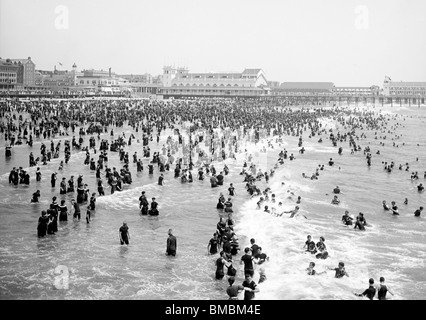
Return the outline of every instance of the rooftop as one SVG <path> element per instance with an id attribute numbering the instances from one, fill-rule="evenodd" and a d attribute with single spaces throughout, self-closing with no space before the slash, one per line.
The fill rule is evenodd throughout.
<path id="1" fill-rule="evenodd" d="M 284 89 L 317 89 L 330 90 L 334 88 L 334 84 L 331 82 L 282 82 L 279 88 Z"/>
<path id="2" fill-rule="evenodd" d="M 426 86 L 426 82 L 407 82 L 399 81 L 401 82 L 392 81 L 388 83 L 391 85 L 396 86 L 394 85 L 401 86 Z"/>
<path id="3" fill-rule="evenodd" d="M 263 70 L 261 69 L 245 69 L 243 72 L 243 74 L 247 74 L 256 75 L 261 71 Z"/>

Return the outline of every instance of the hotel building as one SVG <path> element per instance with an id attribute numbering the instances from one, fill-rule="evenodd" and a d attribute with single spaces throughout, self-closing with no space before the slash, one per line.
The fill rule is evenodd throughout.
<path id="1" fill-rule="evenodd" d="M 35 65 L 32 61 L 30 56 L 28 59 L 1 59 L 0 57 L 0 62 L 3 68 L 11 68 L 5 66 L 13 64 L 13 65 L 18 67 L 16 75 L 16 82 L 13 83 L 13 87 L 8 88 L 25 87 L 35 87 Z M 8 78 L 3 75 L 3 80 L 13 80 Z M 5 71 L 1 73 L 6 73 Z"/>
<path id="2" fill-rule="evenodd" d="M 419 96 L 420 97 L 426 97 L 426 82 L 401 82 L 403 81 L 397 82 L 391 81 L 390 77 L 385 77 L 383 88 L 383 94 L 387 96 L 402 97 L 412 96 L 413 97 Z"/>
<path id="3" fill-rule="evenodd" d="M 163 87 L 158 91 L 164 98 L 173 97 L 261 97 L 269 95 L 270 92 L 265 75 L 262 69 L 246 69 L 240 73 L 189 73 L 187 68 L 176 68 L 166 65 L 163 69 L 163 74 L 162 81 Z"/>

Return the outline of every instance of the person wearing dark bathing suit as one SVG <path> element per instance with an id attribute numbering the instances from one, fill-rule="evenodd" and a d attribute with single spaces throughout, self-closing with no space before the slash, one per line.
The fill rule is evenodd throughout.
<path id="1" fill-rule="evenodd" d="M 324 237 L 320 237 L 320 241 L 316 244 L 317 250 L 319 253 L 316 254 L 316 258 L 319 259 L 326 259 L 328 256 L 328 254 L 325 243 L 324 244 L 325 240 Z"/>
<path id="2" fill-rule="evenodd" d="M 229 300 L 238 300 L 238 295 L 240 292 L 244 291 L 244 287 L 241 285 L 233 285 L 233 284 L 235 280 L 231 280 L 229 279 L 228 281 L 230 285 L 227 289 L 226 291 L 229 297 Z"/>
<path id="3" fill-rule="evenodd" d="M 369 297 L 368 298 L 368 299 L 373 300 L 374 297 L 376 293 L 376 288 L 374 286 L 374 279 L 370 278 L 369 281 L 369 288 L 366 289 L 362 294 L 354 293 L 355 295 L 360 297 L 365 296 Z"/>
<path id="4" fill-rule="evenodd" d="M 46 211 L 44 211 L 43 209 L 42 214 L 39 218 L 37 228 L 37 234 L 39 238 L 46 236 L 49 222 L 49 218 Z"/>
<path id="5" fill-rule="evenodd" d="M 349 276 L 344 267 L 344 263 L 340 261 L 337 268 L 327 268 L 330 270 L 334 270 L 335 272 L 335 278 L 343 278 L 345 276 L 349 277 Z"/>
<path id="6" fill-rule="evenodd" d="M 347 225 L 351 225 L 353 224 L 352 220 L 353 220 L 351 216 L 349 216 L 349 212 L 350 211 L 346 210 L 344 215 L 342 216 L 342 220 L 343 224 Z"/>
<path id="7" fill-rule="evenodd" d="M 311 235 L 308 235 L 307 238 L 307 242 L 306 240 L 304 247 L 302 248 L 306 248 L 306 252 L 310 252 L 311 254 L 315 254 L 317 253 L 316 246 L 314 242 L 312 239 Z"/>
<path id="8" fill-rule="evenodd" d="M 220 252 L 220 257 L 217 259 L 215 263 L 216 267 L 215 278 L 218 280 L 222 280 L 225 274 L 224 271 L 224 267 L 228 265 L 228 264 L 224 250 Z"/>
<path id="9" fill-rule="evenodd" d="M 254 257 L 256 260 L 257 258 L 256 262 L 259 266 L 259 275 L 260 273 L 259 283 L 265 282 L 266 278 L 265 265 L 263 264 L 267 261 L 269 261 L 269 256 L 266 254 L 262 252 L 262 248 L 260 247 L 258 247 L 258 252 Z"/>
<path id="10" fill-rule="evenodd" d="M 169 228 L 168 233 L 169 236 L 167 240 L 166 255 L 171 256 L 169 255 L 174 256 L 176 255 L 177 245 L 177 240 L 173 233 L 172 229 L 170 229 Z"/>
<path id="11" fill-rule="evenodd" d="M 66 179 L 67 178 L 63 177 L 61 182 L 60 185 L 60 194 L 66 194 L 67 192 Z"/>
<path id="12" fill-rule="evenodd" d="M 74 211 L 73 218 L 76 219 L 80 220 L 81 218 L 81 213 L 79 204 L 73 199 L 71 201 L 72 207 L 73 205 Z"/>
<path id="13" fill-rule="evenodd" d="M 208 254 L 212 254 L 212 255 L 217 253 L 218 251 L 218 243 L 219 241 L 217 233 L 214 233 L 213 236 L 213 238 L 211 238 L 207 246 Z"/>
<path id="14" fill-rule="evenodd" d="M 357 215 L 355 224 L 354 229 L 358 229 L 357 228 L 360 230 L 365 231 L 365 228 L 363 223 L 362 222 L 361 218 L 358 216 Z"/>
<path id="15" fill-rule="evenodd" d="M 226 224 L 225 220 L 222 216 L 217 224 L 217 231 L 219 238 L 219 242 L 220 244 L 222 240 L 221 239 L 224 234 L 225 234 Z"/>
<path id="16" fill-rule="evenodd" d="M 235 188 L 234 188 L 232 183 L 230 183 L 230 187 L 228 189 L 230 197 L 231 196 L 236 196 L 236 193 Z"/>
<path id="17" fill-rule="evenodd" d="M 415 209 L 414 216 L 416 217 L 420 217 L 421 213 L 423 209 L 423 206 L 420 206 L 420 208 L 416 210 Z"/>
<path id="18" fill-rule="evenodd" d="M 158 185 L 164 185 L 164 175 L 161 173 L 158 179 Z"/>
<path id="19" fill-rule="evenodd" d="M 398 208 L 395 202 L 396 201 L 392 201 L 391 203 L 392 205 L 391 210 L 394 216 L 395 215 L 399 215 Z"/>
<path id="20" fill-rule="evenodd" d="M 258 286 L 257 285 L 252 279 L 252 274 L 250 273 L 246 273 L 244 282 L 242 284 L 244 288 L 244 300 L 250 300 L 254 299 L 255 295 L 255 292 L 259 292 Z"/>
<path id="21" fill-rule="evenodd" d="M 49 223 L 47 229 L 47 234 L 51 234 L 54 235 L 58 228 L 57 227 L 57 211 L 53 209 L 47 209 L 47 214 L 49 218 Z"/>
<path id="22" fill-rule="evenodd" d="M 129 243 L 130 237 L 128 229 L 129 231 L 129 229 L 126 222 L 123 222 L 123 224 L 119 229 L 119 234 L 120 244 L 122 245 L 126 244 L 127 246 Z"/>
<path id="23" fill-rule="evenodd" d="M 384 277 L 380 277 L 380 283 L 377 289 L 378 299 L 381 300 L 386 300 L 386 295 L 388 291 L 392 296 L 394 295 L 390 290 L 390 289 L 385 283 L 385 279 Z"/>
<path id="24" fill-rule="evenodd" d="M 84 202 L 84 189 L 82 184 L 79 184 L 77 188 L 77 203 L 81 204 L 82 203 Z"/>
<path id="25" fill-rule="evenodd" d="M 159 212 L 157 208 L 158 208 L 158 204 L 155 200 L 155 196 L 153 199 L 152 197 L 151 207 L 149 211 L 148 212 L 149 216 L 150 215 L 156 216 L 159 215 Z"/>
<path id="26" fill-rule="evenodd" d="M 318 273 L 314 270 L 315 264 L 314 262 L 311 262 L 310 261 L 309 266 L 306 270 L 307 274 L 310 275 L 315 275 Z"/>
<path id="27" fill-rule="evenodd" d="M 254 273 L 254 268 L 253 263 L 254 257 L 252 256 L 251 249 L 247 247 L 244 249 L 245 253 L 241 258 L 240 263 L 243 264 L 244 262 L 244 273 L 252 276 Z"/>
<path id="28" fill-rule="evenodd" d="M 55 171 L 53 174 L 52 172 L 51 179 L 51 187 L 54 188 L 56 183 L 57 175 L 57 174 Z"/>
<path id="29" fill-rule="evenodd" d="M 100 178 L 98 181 L 98 190 L 99 196 L 103 196 L 105 195 L 104 188 L 103 183 L 102 185 L 102 181 Z"/>
<path id="30" fill-rule="evenodd" d="M 31 203 L 35 203 L 39 202 L 40 192 L 40 190 L 38 190 L 34 193 L 33 193 L 31 201 Z"/>
<path id="31" fill-rule="evenodd" d="M 258 250 L 259 246 L 254 242 L 256 242 L 254 238 L 251 238 L 250 241 L 251 246 L 250 250 L 251 248 L 251 253 L 253 257 L 257 255 L 258 254 Z"/>
<path id="32" fill-rule="evenodd" d="M 91 210 L 95 210 L 96 206 L 96 193 L 92 193 L 92 195 L 90 199 L 90 208 Z"/>
<path id="33" fill-rule="evenodd" d="M 61 200 L 61 203 L 58 208 L 59 210 L 59 220 L 60 222 L 69 220 L 68 219 L 68 210 L 65 204 L 65 200 Z"/>
<path id="34" fill-rule="evenodd" d="M 223 209 L 224 209 L 225 199 L 225 198 L 221 192 L 220 194 L 216 208 L 220 210 Z"/>
<path id="35" fill-rule="evenodd" d="M 226 213 L 232 213 L 233 211 L 232 207 L 233 205 L 231 201 L 231 198 L 228 198 L 228 199 L 224 204 L 225 207 L 224 210 Z"/>
<path id="36" fill-rule="evenodd" d="M 142 190 L 141 195 L 139 198 L 139 207 L 141 208 L 146 201 L 147 203 L 146 194 L 145 196 L 145 191 L 143 191 Z"/>
<path id="37" fill-rule="evenodd" d="M 382 204 L 383 202 L 383 209 L 387 211 L 390 210 L 390 207 L 387 205 L 385 200 L 383 200 Z"/>

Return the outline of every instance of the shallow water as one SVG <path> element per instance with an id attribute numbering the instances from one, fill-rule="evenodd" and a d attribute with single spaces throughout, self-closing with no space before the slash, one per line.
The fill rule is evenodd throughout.
<path id="1" fill-rule="evenodd" d="M 57 235 L 37 239 L 36 226 L 40 211 L 46 209 L 57 192 L 60 178 L 82 175 L 92 191 L 96 191 L 95 172 L 83 165 L 86 153 L 73 151 L 70 161 L 58 175 L 56 191 L 50 187 L 50 174 L 57 169 L 63 156 L 63 142 L 60 158 L 40 167 L 43 175 L 40 184 L 35 181 L 35 167 L 28 168 L 28 155 L 31 150 L 38 157 L 40 144 L 16 146 L 10 159 L 0 161 L 0 242 L 0 299 L 226 299 L 227 282 L 214 280 L 216 256 L 207 256 L 207 245 L 215 229 L 220 215 L 215 208 L 219 192 L 226 194 L 229 183 L 233 183 L 238 194 L 233 200 L 237 235 L 243 249 L 253 237 L 270 259 L 266 266 L 267 280 L 259 285 L 260 292 L 256 294 L 256 299 L 358 299 L 352 292 L 361 292 L 367 287 L 368 279 L 384 276 L 395 294 L 394 299 L 423 299 L 426 295 L 426 277 L 423 272 L 426 254 L 424 245 L 426 238 L 424 217 L 414 218 L 413 211 L 425 203 L 425 193 L 419 194 L 415 186 L 424 181 L 423 174 L 426 169 L 425 108 L 406 108 L 374 107 L 390 114 L 403 115 L 399 120 L 406 126 L 396 129 L 401 136 L 398 148 L 392 146 L 391 135 L 387 134 L 384 147 L 374 137 L 374 132 L 364 131 L 368 137 L 359 141 L 362 147 L 369 144 L 373 155 L 372 166 L 368 169 L 363 151 L 351 154 L 347 142 L 342 143 L 343 153 L 340 157 L 324 133 L 322 144 L 318 143 L 318 136 L 308 138 L 307 133 L 303 135 L 305 154 L 298 154 L 297 137 L 284 137 L 284 143 L 265 153 L 259 152 L 266 140 L 256 146 L 241 141 L 257 166 L 265 170 L 273 167 L 283 147 L 296 156 L 294 161 L 286 160 L 268 184 L 287 210 L 293 209 L 298 195 L 302 196 L 301 211 L 308 219 L 301 217 L 290 219 L 285 215 L 279 218 L 255 209 L 257 200 L 249 198 L 239 173 L 247 154 L 239 153 L 236 160 L 226 159 L 231 173 L 225 177 L 224 186 L 212 189 L 208 180 L 199 181 L 194 173 L 194 183 L 183 183 L 173 177 L 173 170 L 165 173 L 165 186 L 157 186 L 158 170 L 150 177 L 147 168 L 149 159 L 144 159 L 144 173 L 136 173 L 136 164 L 129 161 L 134 183 L 125 186 L 123 191 L 111 195 L 107 187 L 105 197 L 97 197 L 96 210 L 90 224 L 86 224 L 84 205 L 81 221 L 61 223 Z M 309 233 L 315 242 L 323 235 L 330 254 L 327 260 L 318 260 L 301 250 Z M 342 225 L 340 219 L 346 209 L 355 215 L 362 211 L 371 226 L 365 232 L 355 231 Z M 143 189 L 149 198 L 156 196 L 161 214 L 157 217 L 141 216 L 138 209 L 138 199 Z M 316 277 L 306 276 L 305 271 L 310 261 L 315 261 L 318 273 L 343 261 L 350 278 L 335 279 L 333 270 Z M 30 186 L 8 184 L 9 171 L 15 166 L 23 166 L 31 175 Z M 172 227 L 179 243 L 176 257 L 165 257 L 167 232 Z M 118 238 L 118 229 L 124 220 L 129 224 L 130 246 L 120 246 Z M 396 170 L 389 174 L 383 170 L 382 161 L 410 164 L 410 172 Z M 382 200 L 397 201 L 401 216 L 395 217 L 382 210 Z M 65 290 L 57 289 L 54 285 L 60 274 L 63 265 L 69 273 L 69 287 Z M 317 180 L 302 179 L 302 172 L 311 175 L 320 163 L 326 166 Z M 118 153 L 108 152 L 108 167 L 122 168 Z M 159 151 L 168 136 L 174 134 L 169 130 L 161 136 L 160 144 L 150 142 L 151 153 Z M 342 191 L 339 206 L 330 204 L 333 189 L 338 184 Z M 136 151 L 141 155 L 142 144 L 135 141 L 126 148 L 130 156 Z M 31 195 L 37 189 L 41 190 L 40 204 L 29 204 Z M 124 131 L 128 137 L 133 129 L 126 127 L 113 130 L 116 136 Z M 418 171 L 420 179 L 413 183 L 410 179 L 411 171 Z M 240 265 L 236 283 L 243 282 L 243 271 Z M 334 167 L 327 166 L 328 158 L 334 158 Z M 69 210 L 71 194 L 64 195 Z M 335 121 L 326 121 L 327 125 L 335 130 Z M 4 138 L 1 134 L 0 151 L 4 150 Z M 268 185 L 263 181 L 257 184 L 262 190 Z M 223 162 L 216 162 L 215 168 L 223 168 Z M 402 203 L 406 196 L 410 200 L 407 206 Z M 109 133 L 101 136 L 109 141 Z M 288 190 L 295 193 L 291 200 Z M 259 280 L 257 271 L 253 280 Z M 140 139 L 141 132 L 134 135 Z"/>

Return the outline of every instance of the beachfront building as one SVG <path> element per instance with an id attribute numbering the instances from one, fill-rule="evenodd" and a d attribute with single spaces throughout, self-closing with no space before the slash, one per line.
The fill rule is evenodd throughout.
<path id="1" fill-rule="evenodd" d="M 153 83 L 153 78 L 151 74 L 147 73 L 143 74 L 129 74 L 119 75 L 119 77 L 127 80 L 131 83 Z"/>
<path id="2" fill-rule="evenodd" d="M 426 100 L 426 82 L 405 82 L 401 81 L 397 82 L 391 80 L 390 77 L 386 76 L 384 81 L 383 88 L 383 94 L 387 99 L 389 103 L 409 104 L 425 104 Z"/>
<path id="3" fill-rule="evenodd" d="M 333 91 L 336 95 L 340 95 L 344 96 L 348 95 L 355 96 L 378 96 L 380 93 L 380 87 L 375 85 L 368 87 L 335 87 Z"/>
<path id="4" fill-rule="evenodd" d="M 153 97 L 158 93 L 158 89 L 162 86 L 160 81 L 158 81 L 158 76 L 154 77 L 148 73 L 143 74 L 131 74 L 119 75 L 119 77 L 129 82 L 125 85 L 131 93 L 131 97 Z"/>
<path id="5" fill-rule="evenodd" d="M 21 85 L 25 88 L 26 87 L 34 87 L 35 85 L 35 65 L 33 61 L 32 62 L 31 57 L 26 58 L 28 59 L 11 59 L 12 61 L 17 63 L 20 67 L 20 69 L 18 73 L 18 76 L 17 83 Z"/>
<path id="6" fill-rule="evenodd" d="M 35 85 L 37 86 L 44 87 L 48 89 L 54 89 L 58 88 L 63 89 L 63 87 L 72 87 L 77 85 L 77 77 L 83 76 L 83 73 L 77 71 L 77 65 L 74 63 L 71 70 L 58 70 L 55 65 L 53 71 L 40 70 L 36 70 L 36 78 Z"/>
<path id="7" fill-rule="evenodd" d="M 4 60 L 0 59 L 0 89 L 14 89 L 17 84 L 18 74 L 20 66 L 15 62 L 15 63 L 9 60 L 11 59 L 8 59 Z"/>
<path id="8" fill-rule="evenodd" d="M 16 74 L 16 81 L 14 84 L 12 79 L 9 79 L 10 76 L 7 76 L 8 79 L 4 75 L 3 78 L 5 80 L 11 80 L 11 82 L 8 88 L 10 89 L 26 87 L 34 87 L 35 83 L 35 65 L 30 56 L 26 59 L 0 59 L 0 63 L 4 68 L 9 69 L 14 69 L 14 67 L 10 67 L 11 64 L 18 67 Z M 6 71 L 2 73 L 7 73 Z"/>
<path id="9" fill-rule="evenodd" d="M 387 76 L 384 81 L 383 88 L 383 94 L 387 96 L 419 96 L 426 97 L 426 82 L 402 82 L 404 81 L 397 82 L 393 81 Z"/>
<path id="10" fill-rule="evenodd" d="M 238 73 L 223 72 L 225 73 L 189 73 L 188 68 L 176 68 L 167 65 L 163 69 L 162 86 L 158 92 L 165 98 L 172 97 L 176 98 L 187 97 L 261 97 L 269 95 L 270 92 L 265 75 L 262 69 L 246 69 L 242 72 Z"/>
<path id="11" fill-rule="evenodd" d="M 362 103 L 377 103 L 375 102 L 385 103 L 384 98 L 380 96 L 381 91 L 379 86 L 374 85 L 369 87 L 337 87 L 331 82 L 284 82 L 277 88 L 273 88 L 272 93 L 273 96 L 278 99 L 284 99 L 292 103 L 323 105 L 346 105 Z"/>
<path id="12" fill-rule="evenodd" d="M 278 96 L 316 96 L 320 95 L 325 96 L 333 94 L 334 86 L 333 82 L 282 82 L 281 85 L 273 90 L 273 95 Z"/>
<path id="13" fill-rule="evenodd" d="M 114 73 L 111 72 L 111 67 L 108 71 L 91 69 L 89 70 L 83 70 L 81 76 L 77 76 L 76 86 L 78 90 L 82 90 L 93 93 L 98 92 L 113 94 L 119 93 L 125 91 L 129 91 L 129 80 L 119 77 Z"/>

